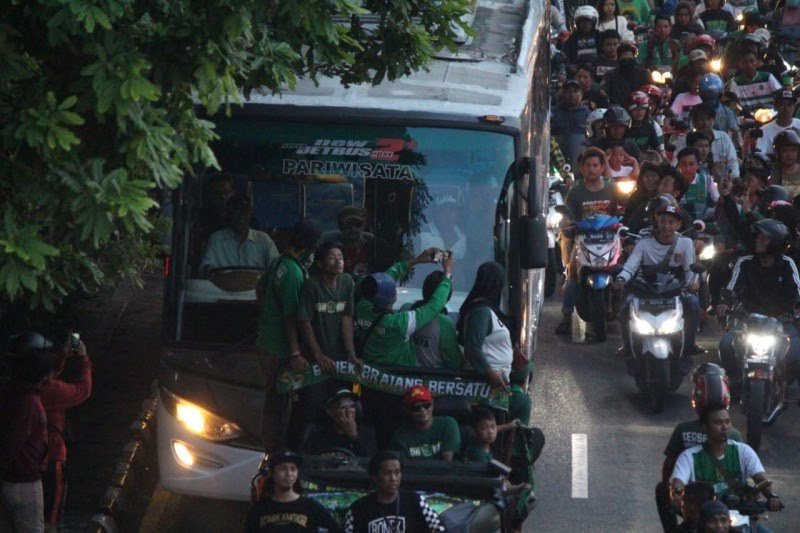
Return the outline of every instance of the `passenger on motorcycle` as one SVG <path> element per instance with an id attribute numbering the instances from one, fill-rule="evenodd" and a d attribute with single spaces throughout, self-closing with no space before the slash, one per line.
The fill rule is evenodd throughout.
<path id="1" fill-rule="evenodd" d="M 683 451 L 678 458 L 670 480 L 673 497 L 673 501 L 677 504 L 686 484 L 695 481 L 704 481 L 712 484 L 718 499 L 726 496 L 735 488 L 729 486 L 727 479 L 744 484 L 751 478 L 757 485 L 769 481 L 759 458 L 754 450 L 746 444 L 729 439 L 732 426 L 730 414 L 726 408 L 707 410 L 700 416 L 709 440 L 704 444 L 699 444 Z M 764 487 L 763 493 L 768 499 L 769 511 L 781 510 L 782 504 L 779 497 L 772 492 L 768 485 Z"/>
<path id="2" fill-rule="evenodd" d="M 681 203 L 695 218 L 706 219 L 713 217 L 713 208 L 719 200 L 720 195 L 716 184 L 711 176 L 700 172 L 698 151 L 694 148 L 688 147 L 681 149 L 677 156 L 678 168 L 682 178 L 688 187 Z"/>
<path id="3" fill-rule="evenodd" d="M 763 219 L 752 225 L 755 243 L 754 254 L 742 257 L 735 264 L 731 280 L 722 296 L 723 303 L 717 306 L 716 313 L 720 319 L 726 315 L 734 301 L 741 303 L 744 310 L 749 313 L 757 313 L 772 317 L 779 317 L 795 311 L 800 305 L 800 279 L 796 265 L 792 259 L 783 254 L 788 243 L 789 233 L 785 225 L 777 220 Z M 735 331 L 727 331 L 719 342 L 719 351 L 723 366 L 730 377 L 732 385 L 739 385 L 742 378 L 742 365 L 736 358 L 734 347 Z M 791 375 L 798 376 L 800 369 L 800 334 L 792 321 L 784 324 L 784 333 L 789 336 L 790 345 L 785 358 Z"/>
<path id="4" fill-rule="evenodd" d="M 681 51 L 680 43 L 676 40 L 671 38 L 672 24 L 670 16 L 659 14 L 655 16 L 653 32 L 648 41 L 640 46 L 638 58 L 639 63 L 648 68 L 652 69 L 656 69 L 662 72 L 670 71 L 680 55 Z"/>
<path id="5" fill-rule="evenodd" d="M 632 141 L 626 138 L 627 132 L 631 125 L 631 120 L 630 116 L 626 110 L 619 106 L 612 106 L 604 113 L 603 118 L 605 136 L 595 141 L 593 145 L 605 151 L 617 145 L 621 145 L 627 154 L 641 161 L 642 155 L 640 148 Z"/>
<path id="6" fill-rule="evenodd" d="M 616 0 L 598 0 L 596 7 L 599 14 L 599 20 L 597 28 L 600 32 L 607 30 L 614 30 L 618 32 L 622 41 L 634 42 L 635 38 L 634 34 L 628 27 L 628 21 L 625 17 L 620 15 L 619 7 Z"/>
<path id="7" fill-rule="evenodd" d="M 698 17 L 703 23 L 707 31 L 733 32 L 738 28 L 734 16 L 730 10 L 724 9 L 725 0 L 706 0 L 706 9 Z"/>
<path id="8" fill-rule="evenodd" d="M 742 146 L 742 138 L 736 113 L 729 106 L 722 104 L 721 97 L 724 88 L 724 84 L 719 75 L 713 73 L 703 74 L 703 76 L 700 81 L 698 93 L 703 103 L 710 105 L 715 111 L 715 117 L 713 125 L 713 129 L 726 133 L 732 137 L 734 145 L 738 147 Z"/>
<path id="9" fill-rule="evenodd" d="M 626 134 L 626 139 L 633 141 L 638 146 L 643 150 L 652 149 L 664 155 L 664 141 L 662 129 L 654 119 L 650 117 L 650 97 L 645 93 L 640 91 L 636 91 L 630 94 L 628 107 L 632 121 L 631 125 Z"/>
<path id="10" fill-rule="evenodd" d="M 573 221 L 579 221 L 592 213 L 599 213 L 614 215 L 619 211 L 619 207 L 623 202 L 616 188 L 603 179 L 603 173 L 606 163 L 606 154 L 597 147 L 589 147 L 579 156 L 580 170 L 584 180 L 575 185 L 566 195 L 565 204 L 569 211 L 569 216 L 564 217 L 561 223 L 563 228 L 567 228 Z M 563 319 L 556 328 L 556 334 L 570 334 L 572 314 L 578 294 L 577 269 L 573 256 L 573 238 L 562 233 L 561 243 L 563 264 L 568 265 L 562 308 Z"/>
<path id="11" fill-rule="evenodd" d="M 669 253 L 671 254 L 667 264 L 670 272 L 676 277 L 683 278 L 685 287 L 690 288 L 696 283 L 696 275 L 689 268 L 695 261 L 694 244 L 690 238 L 681 236 L 677 233 L 681 223 L 681 208 L 668 201 L 655 208 L 655 230 L 652 236 L 639 240 L 624 265 L 614 284 L 618 290 L 623 290 L 625 286 L 643 267 L 660 265 Z M 684 319 L 684 346 L 694 348 L 699 316 L 699 307 L 697 296 L 687 291 L 682 296 Z M 626 339 L 630 337 L 628 319 L 632 296 L 628 295 L 623 302 L 620 321 L 623 340 L 628 348 Z M 692 363 L 688 348 L 682 355 L 684 366 Z M 658 197 L 653 201 L 659 201 Z"/>
<path id="12" fill-rule="evenodd" d="M 598 40 L 599 42 L 598 49 L 600 54 L 595 62 L 595 80 L 599 82 L 604 78 L 605 73 L 614 69 L 618 66 L 617 55 L 617 49 L 620 43 L 620 38 L 619 33 L 615 30 L 605 30 L 599 34 Z"/>
<path id="13" fill-rule="evenodd" d="M 718 177 L 720 173 L 715 172 L 713 157 L 711 155 L 711 143 L 713 138 L 705 133 L 696 131 L 692 131 L 687 135 L 686 140 L 687 146 L 697 149 L 698 155 L 699 172 Z"/>
<path id="14" fill-rule="evenodd" d="M 672 27 L 671 37 L 675 39 L 690 38 L 703 33 L 704 29 L 701 23 L 694 19 L 694 5 L 686 1 L 681 1 L 676 6 L 674 14 L 674 23 Z"/>
<path id="15" fill-rule="evenodd" d="M 739 176 L 740 168 L 735 146 L 728 134 L 713 128 L 716 112 L 710 104 L 702 103 L 692 108 L 690 113 L 692 124 L 696 131 L 705 134 L 713 139 L 711 143 L 711 153 L 714 163 L 718 165 L 716 174 L 722 176 L 730 174 L 735 176 Z M 686 145 L 686 137 L 675 141 L 676 151 L 681 151 Z M 679 161 L 676 156 L 675 162 Z"/>
<path id="16" fill-rule="evenodd" d="M 622 145 L 618 144 L 607 151 L 607 164 L 604 176 L 614 182 L 618 180 L 631 181 L 637 180 L 640 172 L 639 164 L 637 160 L 626 153 Z"/>
<path id="17" fill-rule="evenodd" d="M 694 370 L 692 377 L 692 406 L 698 419 L 681 422 L 675 427 L 664 451 L 664 460 L 662 466 L 662 480 L 656 487 L 656 502 L 660 519 L 665 531 L 673 531 L 677 524 L 677 516 L 674 508 L 670 506 L 669 487 L 669 480 L 678 457 L 684 450 L 707 443 L 708 437 L 701 419 L 703 412 L 710 409 L 727 409 L 731 403 L 727 377 L 723 369 L 714 363 L 703 363 Z M 731 428 L 729 438 L 738 442 L 743 442 L 742 436 L 738 430 Z"/>
<path id="18" fill-rule="evenodd" d="M 564 44 L 562 50 L 565 54 L 569 63 L 574 65 L 579 63 L 588 62 L 592 63 L 597 59 L 598 48 L 596 25 L 599 17 L 595 8 L 590 6 L 584 5 L 576 9 L 573 16 L 576 28 Z"/>
<path id="19" fill-rule="evenodd" d="M 753 47 L 745 49 L 741 54 L 738 64 L 738 70 L 736 76 L 728 82 L 727 89 L 736 95 L 743 110 L 751 113 L 762 107 L 771 107 L 772 101 L 772 95 L 782 87 L 780 82 L 771 74 L 758 69 L 762 64 L 758 51 Z"/>
<path id="20" fill-rule="evenodd" d="M 593 81 L 593 75 L 594 69 L 592 65 L 588 63 L 584 63 L 577 66 L 575 75 L 575 79 L 579 82 L 582 93 L 582 104 L 592 111 L 602 108 L 607 108 L 609 104 L 609 99 L 607 95 L 601 88 L 600 84 Z"/>
<path id="21" fill-rule="evenodd" d="M 786 2 L 772 12 L 769 28 L 774 32 L 786 32 L 789 34 L 796 32 L 800 25 L 800 0 L 786 0 Z"/>
<path id="22" fill-rule="evenodd" d="M 617 48 L 618 67 L 605 75 L 602 86 L 611 103 L 618 105 L 624 105 L 626 98 L 634 91 L 641 87 L 650 83 L 650 71 L 636 63 L 637 48 L 632 44 L 624 42 Z"/>
<path id="23" fill-rule="evenodd" d="M 661 178 L 661 173 L 660 166 L 649 163 L 643 163 L 635 189 L 629 198 L 625 208 L 625 214 L 622 223 L 635 233 L 638 233 L 640 229 L 649 223 L 645 223 L 646 213 L 646 208 L 650 200 L 654 198 L 658 193 L 658 185 Z"/>
<path id="24" fill-rule="evenodd" d="M 690 118 L 690 113 L 691 109 L 703 102 L 699 95 L 699 84 L 704 72 L 693 71 L 691 77 L 688 81 L 687 91 L 677 94 L 670 108 L 671 113 L 674 120 L 688 122 Z"/>
<path id="25" fill-rule="evenodd" d="M 800 131 L 800 119 L 794 118 L 794 114 L 796 109 L 797 97 L 793 91 L 788 89 L 780 89 L 774 93 L 773 97 L 775 108 L 777 114 L 775 119 L 761 127 L 762 136 L 757 140 L 756 145 L 757 150 L 765 154 L 769 153 L 773 146 L 774 140 L 778 134 L 790 128 Z"/>
<path id="26" fill-rule="evenodd" d="M 566 160 L 573 165 L 581 149 L 581 145 L 584 139 L 584 127 L 586 119 L 590 112 L 582 103 L 582 91 L 578 80 L 567 80 L 562 89 L 560 102 L 552 108 L 551 125 L 551 135 L 555 137 Z"/>
<path id="27" fill-rule="evenodd" d="M 776 135 L 773 145 L 774 146 L 775 162 L 771 179 L 771 183 L 780 185 L 784 187 L 792 199 L 800 193 L 800 135 L 793 129 L 788 129 Z"/>

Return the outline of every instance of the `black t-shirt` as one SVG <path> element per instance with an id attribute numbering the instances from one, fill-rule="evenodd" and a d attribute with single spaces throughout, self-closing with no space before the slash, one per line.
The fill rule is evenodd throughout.
<path id="1" fill-rule="evenodd" d="M 406 533 L 441 532 L 445 531 L 437 514 L 427 503 L 423 498 L 414 492 L 406 490 L 401 490 L 397 499 L 391 504 L 382 504 L 378 502 L 375 493 L 371 493 L 353 503 L 347 513 L 345 523 L 345 533 L 371 533 L 375 532 L 398 533 Z"/>
<path id="2" fill-rule="evenodd" d="M 361 425 L 358 426 L 358 435 L 354 438 L 335 432 L 331 424 L 325 424 L 313 431 L 309 437 L 304 452 L 312 454 L 320 454 L 333 451 L 336 448 L 350 450 L 356 457 L 365 457 L 373 455 L 377 450 L 376 440 L 374 432 L 371 428 Z"/>
<path id="3" fill-rule="evenodd" d="M 278 502 L 270 498 L 253 504 L 249 510 L 244 529 L 245 533 L 282 533 L 317 532 L 319 528 L 327 528 L 330 533 L 343 532 L 342 528 L 325 508 L 315 501 L 305 497 L 301 497 L 291 502 Z"/>

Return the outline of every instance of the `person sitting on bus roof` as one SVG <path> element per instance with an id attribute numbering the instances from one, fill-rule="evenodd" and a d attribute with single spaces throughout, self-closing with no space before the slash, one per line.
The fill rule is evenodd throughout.
<path id="1" fill-rule="evenodd" d="M 462 369 L 464 365 L 464 359 L 458 342 L 454 323 L 444 308 L 437 316 L 426 325 L 417 329 L 411 338 L 414 345 L 419 366 L 429 368 L 439 368 Z M 437 270 L 428 275 L 423 283 L 422 292 L 423 299 L 416 302 L 410 307 L 411 311 L 421 307 L 430 301 L 436 289 L 444 277 L 444 271 Z M 452 294 L 452 286 L 446 300 L 449 301 Z"/>
<path id="2" fill-rule="evenodd" d="M 341 389 L 328 398 L 325 405 L 325 410 L 328 420 L 324 425 L 312 429 L 304 440 L 303 451 L 310 454 L 322 454 L 345 450 L 358 457 L 372 456 L 377 450 L 376 439 L 374 431 L 366 426 L 359 424 L 358 415 L 360 408 L 360 397 L 348 389 Z"/>
<path id="3" fill-rule="evenodd" d="M 433 416 L 433 397 L 431 392 L 425 385 L 416 385 L 405 390 L 403 397 L 403 410 L 405 415 L 403 424 L 394 431 L 389 448 L 400 453 L 405 457 L 411 459 L 439 459 L 451 461 L 461 447 L 461 438 L 459 428 L 455 419 L 449 416 Z"/>
<path id="4" fill-rule="evenodd" d="M 278 395 L 276 388 L 276 379 L 280 370 L 289 364 L 295 372 L 302 372 L 309 364 L 301 353 L 297 325 L 297 317 L 301 289 L 307 277 L 307 272 L 320 239 L 320 231 L 311 223 L 303 219 L 293 227 L 290 245 L 287 250 L 272 262 L 256 287 L 257 300 L 261 311 L 259 315 L 257 345 L 263 354 L 259 361 L 265 382 L 265 398 L 262 416 L 262 435 L 267 453 L 283 445 L 290 412 L 290 395 Z"/>
<path id="5" fill-rule="evenodd" d="M 323 241 L 334 241 L 342 243 L 342 252 L 344 256 L 344 272 L 356 276 L 362 276 L 370 273 L 375 253 L 375 236 L 366 230 L 367 213 L 365 209 L 355 206 L 346 206 L 338 213 L 338 230 L 323 233 Z"/>
<path id="6" fill-rule="evenodd" d="M 387 271 L 374 274 L 364 279 L 361 286 L 362 298 L 356 306 L 356 332 L 363 360 L 367 363 L 402 366 L 417 366 L 417 360 L 411 338 L 416 331 L 435 319 L 445 306 L 452 287 L 451 278 L 454 261 L 453 257 L 435 248 L 429 248 L 413 259 L 396 263 Z M 406 275 L 410 268 L 418 264 L 435 262 L 443 256 L 444 276 L 427 303 L 413 310 L 394 313 L 392 309 L 397 297 L 397 280 Z"/>
<path id="7" fill-rule="evenodd" d="M 249 227 L 252 211 L 249 198 L 242 194 L 237 194 L 228 199 L 226 206 L 228 217 L 228 227 L 214 232 L 211 236 L 200 264 L 200 271 L 206 273 L 214 269 L 228 267 L 249 267 L 259 270 L 264 270 L 271 261 L 278 256 L 278 251 L 273 241 L 266 233 L 255 230 Z"/>
<path id="8" fill-rule="evenodd" d="M 444 193 L 434 199 L 430 223 L 420 236 L 420 248 L 425 249 L 433 247 L 443 250 L 451 250 L 454 258 L 460 260 L 465 257 L 467 246 L 467 237 L 459 226 L 459 202 L 454 193 Z"/>

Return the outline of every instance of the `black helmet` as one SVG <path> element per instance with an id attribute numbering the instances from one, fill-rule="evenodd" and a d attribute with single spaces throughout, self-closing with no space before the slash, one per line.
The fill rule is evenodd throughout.
<path id="1" fill-rule="evenodd" d="M 766 213 L 770 205 L 774 202 L 782 201 L 791 202 L 790 196 L 788 192 L 784 187 L 777 185 L 770 185 L 759 190 L 758 193 L 760 200 L 760 209 L 762 213 Z"/>
<path id="2" fill-rule="evenodd" d="M 767 253 L 775 254 L 783 252 L 788 242 L 789 232 L 786 226 L 780 221 L 772 219 L 762 219 L 753 224 L 752 229 L 754 238 L 760 234 L 770 238 L 770 243 L 767 249 Z"/>
<path id="3" fill-rule="evenodd" d="M 730 395 L 727 375 L 725 371 L 719 366 L 713 363 L 703 363 L 696 368 L 692 376 L 692 383 L 693 383 L 691 404 L 699 418 L 707 410 L 727 409 L 730 404 Z"/>
<path id="4" fill-rule="evenodd" d="M 614 124 L 619 124 L 623 125 L 627 128 L 630 128 L 631 124 L 631 118 L 627 111 L 622 106 L 615 105 L 608 108 L 603 117 L 606 126 Z"/>
<path id="5" fill-rule="evenodd" d="M 756 151 L 749 154 L 744 160 L 742 166 L 742 174 L 749 172 L 754 174 L 762 178 L 766 178 L 770 176 L 772 172 L 772 162 L 769 156 L 761 152 Z"/>
<path id="6" fill-rule="evenodd" d="M 15 355 L 21 355 L 31 350 L 40 349 L 52 349 L 53 343 L 40 333 L 35 331 L 24 331 L 13 335 L 9 338 L 8 351 Z"/>
<path id="7" fill-rule="evenodd" d="M 800 146 L 800 136 L 795 130 L 790 128 L 779 133 L 775 138 L 773 144 L 774 149 L 778 149 L 783 146 Z"/>
<path id="8" fill-rule="evenodd" d="M 666 206 L 677 206 L 678 204 L 673 195 L 662 193 L 657 195 L 648 202 L 646 208 L 646 212 L 649 217 L 653 216 L 662 208 Z"/>

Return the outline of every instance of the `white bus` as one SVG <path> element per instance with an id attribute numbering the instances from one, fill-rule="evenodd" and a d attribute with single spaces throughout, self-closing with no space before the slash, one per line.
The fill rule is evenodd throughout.
<path id="1" fill-rule="evenodd" d="M 220 137 L 214 148 L 223 172 L 233 180 L 234 187 L 252 200 L 252 227 L 268 233 L 280 249 L 295 222 L 309 218 L 331 235 L 339 235 L 342 209 L 357 207 L 364 216 L 362 247 L 346 252 L 347 269 L 355 274 L 382 270 L 414 250 L 433 245 L 452 250 L 456 258 L 454 293 L 447 310 L 456 314 L 480 264 L 494 259 L 506 267 L 508 284 L 504 305 L 519 326 L 519 343 L 530 358 L 535 348 L 547 250 L 545 227 L 549 149 L 549 21 L 546 1 L 477 1 L 471 24 L 477 33 L 455 53 L 443 52 L 426 70 L 393 82 L 344 88 L 337 79 L 301 80 L 295 90 L 276 95 L 255 93 L 229 117 L 213 117 Z M 166 489 L 183 494 L 234 500 L 249 500 L 249 481 L 263 457 L 259 431 L 263 390 L 255 344 L 258 309 L 253 288 L 258 273 L 223 268 L 209 278 L 198 271 L 204 241 L 211 230 L 209 188 L 211 170 L 200 179 L 188 179 L 176 193 L 172 252 L 167 265 L 164 316 L 164 348 L 159 379 L 161 394 L 157 416 L 160 482 Z M 418 299 L 427 270 L 419 267 L 399 290 L 398 305 Z"/>

